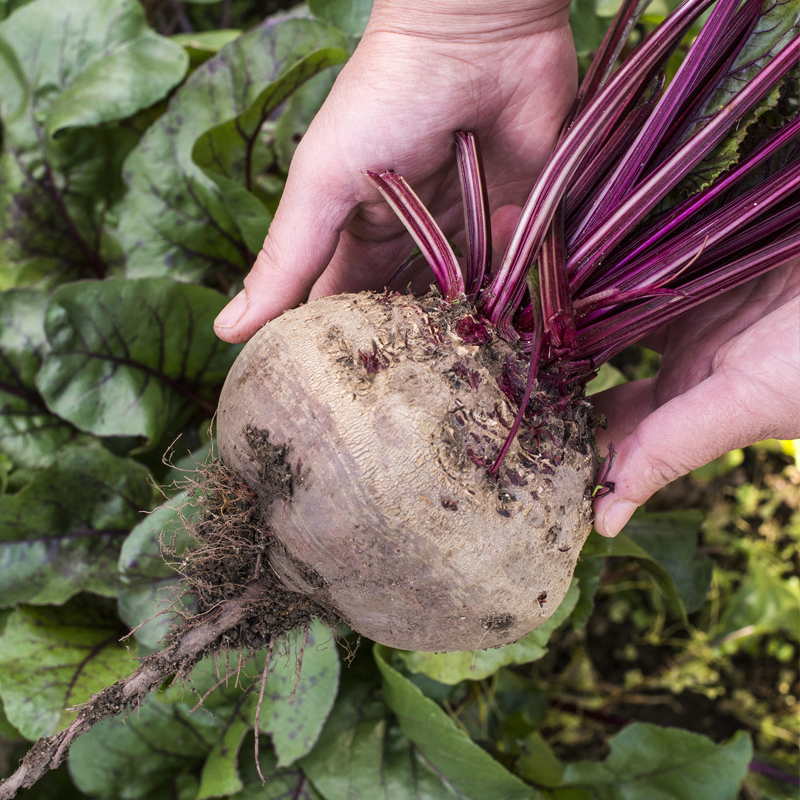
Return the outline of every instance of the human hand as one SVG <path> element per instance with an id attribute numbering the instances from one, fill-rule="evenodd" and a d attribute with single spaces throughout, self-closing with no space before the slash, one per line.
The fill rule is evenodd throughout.
<path id="1" fill-rule="evenodd" d="M 491 208 L 523 203 L 548 156 L 577 89 L 577 66 L 568 20 L 569 0 L 509 0 L 501 5 L 480 0 L 439 0 L 435 3 L 377 0 L 364 37 L 296 151 L 280 206 L 243 291 L 219 315 L 214 330 L 227 342 L 245 341 L 270 319 L 306 299 L 346 291 L 383 288 L 414 244 L 364 172 L 393 169 L 404 176 L 434 215 L 446 234 L 458 242 L 463 216 L 452 134 L 459 129 L 473 131 L 481 140 Z"/>
<path id="2" fill-rule="evenodd" d="M 778 268 L 711 301 L 697 307 L 662 330 L 647 346 L 662 353 L 662 361 L 656 377 L 621 385 L 593 396 L 595 408 L 608 418 L 608 429 L 597 433 L 601 450 L 612 440 L 618 453 L 610 474 L 616 491 L 594 501 L 596 530 L 607 537 L 619 533 L 636 508 L 667 483 L 729 451 L 768 438 L 793 439 L 800 436 L 800 260 Z"/>

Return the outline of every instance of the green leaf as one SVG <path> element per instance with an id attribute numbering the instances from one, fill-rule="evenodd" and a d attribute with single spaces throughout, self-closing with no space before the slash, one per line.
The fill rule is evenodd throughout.
<path id="1" fill-rule="evenodd" d="M 702 604 L 710 583 L 712 564 L 707 557 L 696 558 L 697 532 L 703 517 L 697 511 L 687 511 L 652 513 L 639 510 L 625 528 L 625 532 L 612 539 L 603 538 L 593 530 L 581 551 L 581 558 L 625 557 L 639 560 L 643 568 L 649 572 L 661 590 L 675 613 L 685 619 L 687 610 L 694 611 Z"/>
<path id="2" fill-rule="evenodd" d="M 588 56 L 598 50 L 608 27 L 608 21 L 600 18 L 595 12 L 593 0 L 572 0 L 570 7 L 570 26 L 572 30 L 576 51 L 579 56 Z"/>
<path id="3" fill-rule="evenodd" d="M 586 395 L 589 396 L 606 390 L 627 382 L 627 380 L 624 375 L 620 370 L 608 363 L 604 363 L 600 368 L 596 377 L 590 381 L 586 388 Z"/>
<path id="4" fill-rule="evenodd" d="M 302 761 L 302 767 L 326 800 L 348 800 L 374 798 L 402 798 L 406 800 L 436 800 L 463 796 L 437 777 L 420 753 L 401 732 L 391 718 L 390 711 L 367 682 L 354 683 L 342 692 L 319 741 L 313 752 Z"/>
<path id="5" fill-rule="evenodd" d="M 392 650 L 375 644 L 374 655 L 382 676 L 386 701 L 398 718 L 403 734 L 413 742 L 440 778 L 450 784 L 463 796 L 472 800 L 496 800 L 500 796 L 506 800 L 541 800 L 541 795 L 507 770 L 484 750 L 472 741 L 435 702 L 424 696 L 420 690 L 391 665 Z"/>
<path id="6" fill-rule="evenodd" d="M 556 611 L 540 626 L 514 643 L 491 649 L 470 651 L 457 651 L 446 653 L 434 653 L 396 650 L 393 657 L 403 664 L 412 673 L 422 673 L 441 683 L 454 685 L 464 680 L 482 680 L 506 665 L 528 663 L 542 658 L 546 652 L 546 646 L 550 636 L 572 612 L 578 600 L 580 592 L 576 581 L 570 588 Z"/>
<path id="7" fill-rule="evenodd" d="M 250 267 L 252 255 L 218 185 L 191 160 L 194 143 L 207 131 L 237 118 L 253 106 L 259 96 L 314 50 L 347 46 L 343 36 L 332 28 L 309 19 L 290 19 L 278 24 L 267 23 L 233 41 L 195 71 L 175 95 L 168 110 L 148 131 L 126 161 L 125 174 L 129 190 L 120 212 L 120 231 L 128 257 L 129 276 L 169 275 L 186 281 L 216 275 L 239 276 Z M 250 205 L 246 215 L 251 219 L 257 208 Z M 253 224 L 246 223 L 253 244 Z M 242 209 L 238 193 L 237 214 Z M 261 239 L 267 231 L 259 229 Z"/>
<path id="8" fill-rule="evenodd" d="M 0 737 L 3 737 L 13 739 L 20 737 L 20 733 L 9 721 L 5 713 L 4 707 L 1 698 L 0 700 Z"/>
<path id="9" fill-rule="evenodd" d="M 190 715 L 191 705 L 180 703 L 164 703 L 157 694 L 147 697 L 138 710 L 118 717 L 104 719 L 76 741 L 71 748 L 69 758 L 69 771 L 74 782 L 83 793 L 109 798 L 123 798 L 129 800 L 144 798 L 151 800 L 159 790 L 171 785 L 174 775 L 198 768 L 221 737 L 224 722 L 201 709 Z M 198 796 L 196 787 L 190 798 Z M 164 793 L 165 800 L 172 795 Z"/>
<path id="10" fill-rule="evenodd" d="M 151 513 L 132 530 L 122 546 L 118 562 L 120 585 L 118 597 L 118 608 L 121 618 L 135 630 L 134 636 L 139 643 L 155 651 L 178 617 L 169 609 L 179 600 L 180 576 L 165 560 L 161 551 L 162 534 L 179 556 L 187 540 L 178 510 L 186 504 L 187 498 L 186 492 L 181 492 Z M 187 508 L 183 513 L 190 517 L 192 511 Z M 187 603 L 183 599 L 181 607 Z"/>
<path id="11" fill-rule="evenodd" d="M 4 229 L 0 252 L 6 285 L 44 281 L 50 284 L 85 276 L 102 277 L 120 265 L 121 253 L 116 236 L 110 229 L 109 218 L 122 195 L 121 162 L 139 137 L 136 130 L 113 125 L 65 131 L 67 125 L 92 125 L 129 116 L 161 99 L 184 75 L 188 60 L 181 48 L 149 30 L 141 4 L 133 0 L 35 0 L 0 23 L 0 115 L 3 121 L 4 152 L 0 160 L 0 216 Z M 47 134 L 60 130 L 65 133 L 55 142 Z"/>
<path id="12" fill-rule="evenodd" d="M 47 123 L 47 134 L 54 137 L 67 128 L 97 125 L 126 118 L 164 98 L 185 76 L 190 59 L 183 48 L 150 30 L 145 28 L 138 37 L 122 43 L 118 48 L 92 63 L 58 97 L 51 108 Z"/>
<path id="13" fill-rule="evenodd" d="M 591 558 L 585 557 L 578 561 L 573 577 L 578 580 L 580 588 L 580 596 L 570 617 L 574 630 L 581 630 L 586 624 L 594 608 L 595 596 L 600 583 L 600 578 L 604 565 L 604 558 Z"/>
<path id="14" fill-rule="evenodd" d="M 735 800 L 752 756 L 752 746 L 748 735 L 741 731 L 724 744 L 716 745 L 708 738 L 683 730 L 642 723 L 632 723 L 610 740 L 610 754 L 601 764 L 581 762 L 567 765 L 563 784 L 591 787 L 592 797 L 602 800 Z"/>
<path id="15" fill-rule="evenodd" d="M 221 740 L 214 747 L 205 762 L 203 766 L 197 800 L 203 800 L 214 797 L 227 797 L 241 791 L 244 787 L 237 766 L 239 750 L 250 726 L 244 719 L 237 717 L 231 721 Z"/>
<path id="16" fill-rule="evenodd" d="M 216 54 L 220 49 L 240 36 L 243 31 L 236 29 L 223 29 L 219 30 L 199 31 L 198 32 L 176 34 L 171 37 L 172 41 L 182 46 L 186 51 L 190 60 L 190 68 L 195 68 Z"/>
<path id="17" fill-rule="evenodd" d="M 349 53 L 344 48 L 328 47 L 314 51 L 292 63 L 278 74 L 277 78 L 265 88 L 245 111 L 234 119 L 214 127 L 199 137 L 192 150 L 192 158 L 219 187 L 246 244 L 251 251 L 258 253 L 271 220 L 271 213 L 252 191 L 257 174 L 269 164 L 262 163 L 265 148 L 259 146 L 260 131 L 274 110 L 301 86 L 323 70 L 347 60 Z M 267 151 L 268 162 L 272 162 L 272 153 Z"/>
<path id="18" fill-rule="evenodd" d="M 334 26 L 353 37 L 360 37 L 363 33 L 372 10 L 373 0 L 309 0 L 308 5 L 310 10 L 315 17 Z"/>
<path id="19" fill-rule="evenodd" d="M 800 0 L 765 0 L 760 17 L 746 42 L 729 69 L 694 116 L 680 141 L 685 141 L 702 126 L 709 116 L 723 107 L 768 63 L 772 60 L 795 35 L 800 21 Z M 681 194 L 688 195 L 707 187 L 722 173 L 737 163 L 743 154 L 742 146 L 753 124 L 778 103 L 780 96 L 780 83 L 734 129 L 678 186 L 677 191 Z"/>
<path id="20" fill-rule="evenodd" d="M 78 448 L 64 450 L 55 464 L 37 475 L 32 482 L 14 495 L 0 496 L 0 606 L 12 606 L 22 602 L 36 604 L 61 604 L 81 590 L 115 597 L 117 589 L 116 564 L 124 537 L 140 518 L 140 512 L 152 506 L 153 494 L 147 469 L 130 459 L 119 458 L 100 448 Z"/>
<path id="21" fill-rule="evenodd" d="M 308 631 L 307 640 L 303 645 L 303 634 L 297 631 L 288 635 L 282 651 L 273 655 L 272 670 L 266 680 L 263 702 L 259 717 L 259 730 L 271 734 L 279 768 L 289 766 L 312 750 L 334 703 L 339 685 L 340 662 L 331 631 L 320 622 L 313 622 Z M 250 723 L 255 725 L 255 713 L 258 697 L 253 696 L 250 703 Z M 262 669 L 266 656 L 264 650 L 253 662 Z"/>
<path id="22" fill-rule="evenodd" d="M 44 319 L 47 297 L 44 292 L 20 289 L 0 293 L 0 317 L 4 321 L 0 330 L 0 453 L 6 454 L 16 467 L 30 470 L 50 465 L 56 457 L 56 453 L 64 444 L 76 439 L 77 433 L 73 427 L 50 413 L 36 388 L 35 378 L 47 348 L 44 326 Z"/>
<path id="23" fill-rule="evenodd" d="M 800 630 L 800 578 L 795 575 L 784 575 L 787 566 L 784 562 L 771 563 L 764 558 L 755 557 L 751 559 L 745 579 L 732 597 L 723 622 L 724 635 L 746 632 L 761 634 L 782 630 L 795 634 Z"/>
<path id="24" fill-rule="evenodd" d="M 701 512 L 693 510 L 636 514 L 626 526 L 625 535 L 645 550 L 665 571 L 673 583 L 686 611 L 690 613 L 699 609 L 705 599 L 711 582 L 713 563 L 709 557 L 697 557 L 697 534 L 704 517 Z"/>
<path id="25" fill-rule="evenodd" d="M 88 700 L 92 695 L 130 673 L 136 666 L 133 653 L 119 641 L 122 632 L 113 610 L 95 600 L 91 603 L 85 598 L 76 598 L 63 607 L 22 607 L 12 613 L 0 638 L 0 692 L 8 719 L 29 740 L 51 735 L 69 724 L 76 714 L 67 710 Z"/>
<path id="26" fill-rule="evenodd" d="M 557 786 L 563 778 L 563 767 L 550 746 L 538 731 L 534 731 L 523 739 L 520 746 L 522 752 L 516 763 L 516 769 L 523 778 L 539 785 L 550 786 Z"/>
<path id="27" fill-rule="evenodd" d="M 213 333 L 212 321 L 225 304 L 225 297 L 210 289 L 176 283 L 165 278 L 134 280 L 112 279 L 102 282 L 85 282 L 64 286 L 54 294 L 46 315 L 46 329 L 51 348 L 36 381 L 49 408 L 81 429 L 102 436 L 145 436 L 154 441 L 179 420 L 187 407 L 199 407 L 211 415 L 215 407 L 213 390 L 221 384 L 239 348 L 222 343 Z"/>
<path id="28" fill-rule="evenodd" d="M 330 800 L 319 793 L 303 771 L 297 768 L 278 770 L 276 759 L 270 748 L 260 747 L 259 762 L 261 772 L 266 780 L 266 784 L 262 784 L 261 778 L 256 771 L 254 758 L 250 755 L 251 751 L 252 734 L 250 734 L 243 755 L 242 777 L 247 787 L 241 793 L 234 795 L 233 800 L 295 800 Z"/>

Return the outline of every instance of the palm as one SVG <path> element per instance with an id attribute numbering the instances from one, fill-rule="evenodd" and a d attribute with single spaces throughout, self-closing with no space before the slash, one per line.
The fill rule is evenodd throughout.
<path id="1" fill-rule="evenodd" d="M 553 145 L 576 90 L 576 60 L 564 1 L 557 0 L 558 11 L 528 26 L 510 26 L 494 36 L 424 36 L 372 24 L 296 152 L 281 204 L 255 266 L 246 279 L 246 315 L 244 296 L 233 302 L 228 317 L 217 321 L 217 333 L 228 341 L 244 341 L 272 317 L 308 298 L 345 291 L 382 288 L 414 245 L 363 172 L 393 169 L 403 175 L 428 206 L 446 233 L 458 242 L 463 216 L 452 134 L 459 129 L 474 131 L 482 142 L 491 208 L 524 202 Z"/>
<path id="2" fill-rule="evenodd" d="M 328 138 L 339 144 L 327 157 L 344 175 L 357 175 L 359 171 L 394 169 L 406 178 L 450 236 L 456 236 L 463 223 L 452 136 L 456 129 L 475 131 L 482 143 L 491 207 L 523 202 L 547 157 L 575 91 L 574 81 L 563 79 L 576 69 L 568 31 L 558 30 L 519 39 L 501 46 L 471 45 L 430 42 L 398 34 L 379 32 L 365 39 L 350 66 L 354 79 L 346 82 L 315 123 L 315 128 L 328 128 Z M 358 210 L 343 233 L 334 259 L 312 292 L 312 296 L 353 289 L 382 287 L 410 246 L 401 224 L 365 179 L 357 187 Z M 392 60 L 380 60 L 376 53 L 392 52 Z M 316 148 L 316 137 L 309 135 L 307 147 Z M 371 71 L 360 62 L 372 63 Z"/>
<path id="3" fill-rule="evenodd" d="M 787 439 L 800 437 L 800 400 L 795 389 L 800 383 L 800 261 L 786 265 L 698 307 L 661 331 L 648 345 L 663 353 L 662 363 L 655 378 L 625 384 L 594 397 L 596 408 L 609 419 L 608 429 L 597 437 L 602 446 L 613 440 L 620 452 L 611 477 L 616 483 L 615 493 L 595 502 L 599 531 L 616 534 L 625 514 L 618 514 L 614 523 L 604 517 L 616 500 L 623 500 L 626 514 L 671 480 L 735 448 L 773 437 Z"/>

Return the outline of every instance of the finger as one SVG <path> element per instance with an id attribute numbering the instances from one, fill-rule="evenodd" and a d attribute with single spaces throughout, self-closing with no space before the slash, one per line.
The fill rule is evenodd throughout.
<path id="1" fill-rule="evenodd" d="M 785 416 L 785 410 L 776 406 L 762 386 L 741 375 L 727 371 L 716 373 L 687 392 L 674 398 L 643 418 L 629 435 L 617 443 L 617 456 L 609 475 L 615 485 L 614 492 L 594 501 L 595 527 L 603 536 L 614 536 L 620 532 L 635 510 L 659 489 L 681 476 L 732 450 L 775 435 L 774 422 Z"/>
<path id="2" fill-rule="evenodd" d="M 244 281 L 245 288 L 222 311 L 215 322 L 217 336 L 228 342 L 239 342 L 247 340 L 268 321 L 306 298 L 311 287 L 325 268 L 336 248 L 340 232 L 346 225 L 357 204 L 354 194 L 347 182 L 327 174 L 317 159 L 296 157 L 291 168 L 284 194 L 263 246 L 252 269 Z"/>
<path id="3" fill-rule="evenodd" d="M 597 444 L 603 452 L 610 443 L 618 443 L 631 434 L 643 419 L 656 408 L 654 393 L 657 378 L 648 378 L 619 385 L 593 395 L 591 400 L 594 411 L 606 418 L 606 428 L 597 428 L 595 433 Z"/>
<path id="4" fill-rule="evenodd" d="M 328 267 L 312 288 L 309 299 L 350 291 L 383 290 L 397 272 L 398 267 L 414 249 L 414 243 L 401 221 L 388 204 L 382 200 L 377 204 L 364 204 L 340 237 L 337 249 Z M 463 215 L 459 198 L 455 203 L 449 199 L 458 191 L 453 180 L 437 181 L 433 192 L 437 202 L 429 208 L 436 222 L 448 236 L 452 237 L 463 224 Z M 431 272 L 423 285 L 423 292 L 435 280 Z"/>

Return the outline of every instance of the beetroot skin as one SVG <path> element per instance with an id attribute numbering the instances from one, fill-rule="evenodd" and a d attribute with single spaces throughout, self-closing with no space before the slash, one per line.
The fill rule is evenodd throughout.
<path id="1" fill-rule="evenodd" d="M 495 335 L 466 302 L 445 302 L 435 294 L 423 298 L 363 293 L 324 298 L 288 312 L 265 326 L 245 347 L 227 378 L 218 409 L 218 444 L 221 461 L 241 476 L 270 514 L 266 523 L 273 538 L 267 556 L 285 586 L 302 593 L 372 640 L 403 649 L 446 651 L 492 647 L 517 640 L 547 619 L 565 596 L 582 545 L 591 529 L 591 488 L 597 465 L 587 403 L 546 372 L 540 375 L 521 429 L 495 476 L 488 472 L 508 435 L 524 387 L 527 358 Z"/>

